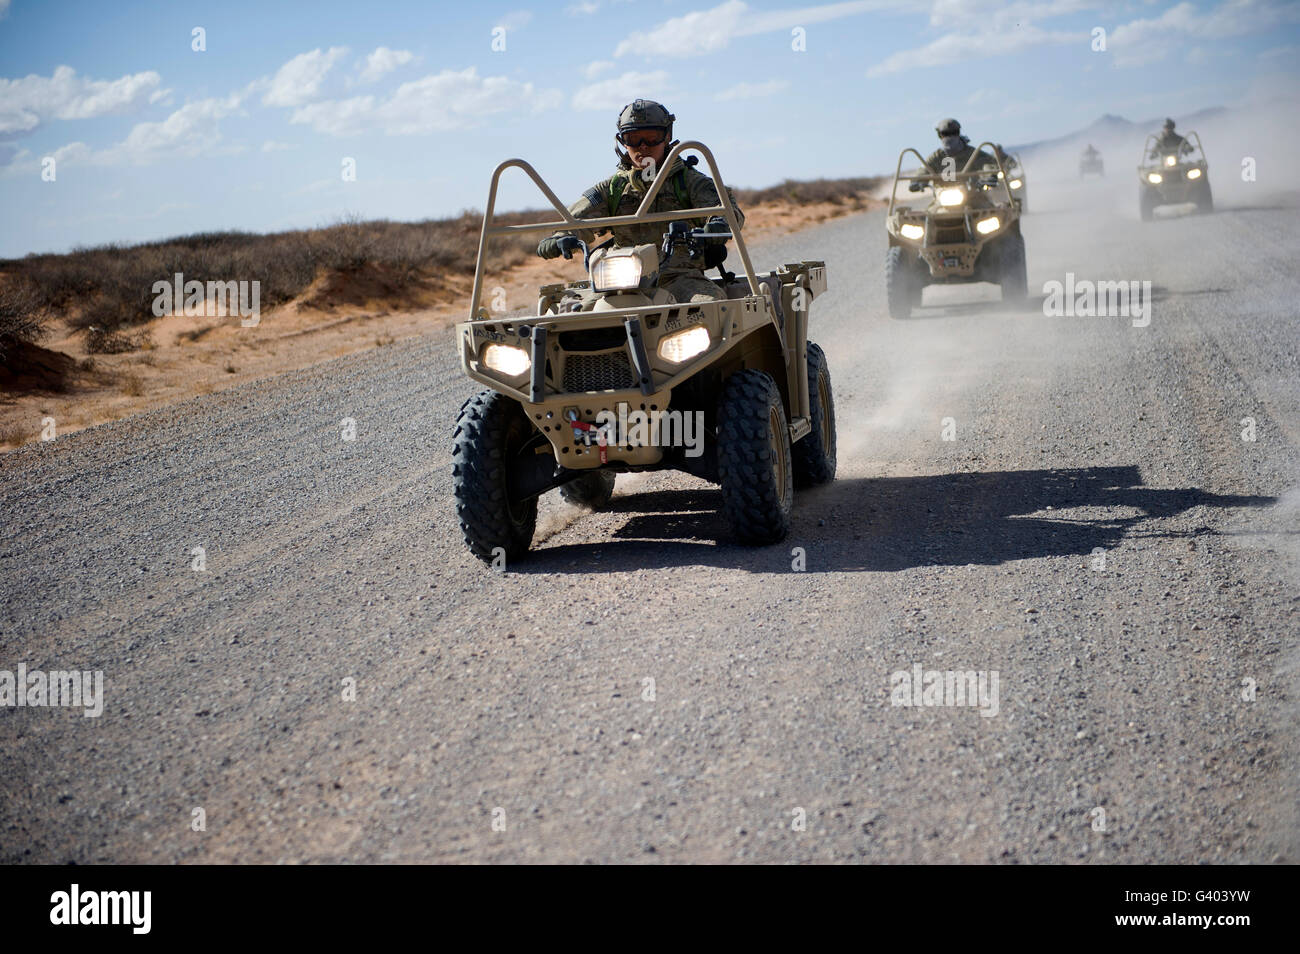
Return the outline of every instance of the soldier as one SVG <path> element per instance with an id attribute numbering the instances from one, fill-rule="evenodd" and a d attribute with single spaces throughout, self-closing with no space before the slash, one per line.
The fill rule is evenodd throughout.
<path id="1" fill-rule="evenodd" d="M 976 155 L 976 150 L 970 144 L 968 138 L 961 134 L 961 126 L 957 120 L 950 118 L 941 121 L 936 127 L 936 131 L 942 143 L 941 148 L 933 153 L 925 162 L 933 173 L 943 173 L 945 169 L 944 159 L 951 157 L 956 165 L 951 167 L 953 172 L 959 172 L 965 169 L 972 155 Z M 996 166 L 996 160 L 981 149 L 970 168 L 978 169 L 988 165 Z"/>
<path id="2" fill-rule="evenodd" d="M 1175 121 L 1171 118 L 1167 118 L 1163 125 L 1161 135 L 1157 137 L 1155 149 L 1151 153 L 1150 158 L 1155 159 L 1163 155 L 1179 155 L 1193 151 L 1186 139 L 1175 132 Z"/>
<path id="3" fill-rule="evenodd" d="M 624 107 L 618 118 L 616 141 L 628 149 L 627 153 L 615 147 L 619 160 L 618 170 L 608 179 L 597 183 L 568 208 L 571 214 L 579 219 L 632 215 L 652 185 L 660 165 L 676 141 L 671 138 L 675 116 L 659 103 L 639 99 Z M 656 212 L 721 205 L 714 182 L 678 157 L 671 168 L 664 173 L 667 178 L 649 211 Z M 678 302 L 721 300 L 726 297 L 720 287 L 705 276 L 703 262 L 689 258 L 688 250 L 679 246 L 661 265 L 659 284 Z M 668 223 L 658 222 L 620 226 L 612 229 L 616 246 L 659 244 Z M 596 233 L 560 231 L 538 243 L 538 256 L 552 258 L 577 249 L 579 237 L 590 245 Z M 700 219 L 691 220 L 691 224 L 717 233 L 731 231 L 724 218 L 716 215 L 706 222 Z M 744 217 L 728 189 L 739 225 L 743 227 Z M 721 247 L 709 263 L 718 264 L 726 254 Z"/>
<path id="4" fill-rule="evenodd" d="M 1084 152 L 1084 157 L 1090 160 L 1095 159 L 1099 152 L 1090 142 Z"/>

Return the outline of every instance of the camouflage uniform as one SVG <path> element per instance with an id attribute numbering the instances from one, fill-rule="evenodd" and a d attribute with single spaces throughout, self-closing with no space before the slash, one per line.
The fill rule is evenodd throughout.
<path id="1" fill-rule="evenodd" d="M 640 170 L 625 165 L 619 167 L 611 178 L 601 182 L 584 192 L 581 198 L 568 207 L 574 218 L 585 219 L 634 214 L 652 183 L 645 182 Z M 683 162 L 679 155 L 667 174 L 667 178 L 649 211 L 654 212 L 721 205 L 718 193 L 711 179 Z M 726 297 L 718 285 L 707 278 L 698 262 L 690 262 L 685 249 L 676 248 L 672 257 L 661 264 L 659 286 L 669 292 L 677 302 L 720 300 Z M 626 247 L 644 244 L 661 245 L 668 222 L 655 222 L 620 226 L 612 229 L 615 246 Z M 596 238 L 595 231 L 584 230 L 578 232 L 564 231 L 555 233 L 553 238 L 575 235 L 590 245 Z M 728 188 L 739 226 L 743 227 L 744 217 Z M 705 218 L 687 220 L 694 228 L 704 227 Z M 620 193 L 615 207 L 612 200 L 616 193 Z"/>
<path id="2" fill-rule="evenodd" d="M 1164 129 L 1156 141 L 1156 146 L 1152 153 L 1151 157 L 1156 158 L 1162 155 L 1172 154 L 1177 155 L 1192 151 L 1186 139 L 1171 129 Z"/>
<path id="3" fill-rule="evenodd" d="M 977 151 L 968 142 L 964 142 L 962 149 L 954 153 L 950 153 L 942 148 L 935 151 L 926 161 L 927 166 L 935 173 L 942 173 L 944 169 L 943 163 L 946 157 L 950 156 L 955 160 L 954 172 L 959 172 L 965 169 L 970 158 Z M 993 156 L 979 149 L 977 159 L 971 167 L 972 171 L 980 169 L 987 164 L 996 167 L 997 163 Z"/>

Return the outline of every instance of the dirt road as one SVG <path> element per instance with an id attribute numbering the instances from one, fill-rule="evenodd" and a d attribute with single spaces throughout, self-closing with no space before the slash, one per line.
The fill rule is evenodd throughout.
<path id="1" fill-rule="evenodd" d="M 104 709 L 0 708 L 0 859 L 6 862 L 619 861 L 1297 862 L 1297 639 L 1300 629 L 1300 335 L 1296 332 L 1300 222 L 1295 201 L 1139 224 L 1134 205 L 1103 212 L 1078 188 L 1055 201 L 1041 189 L 1025 222 L 1031 290 L 1074 276 L 1152 282 L 1152 319 L 1043 316 L 1040 295 L 1027 311 L 1007 311 L 991 286 L 926 290 L 926 307 L 905 323 L 884 316 L 882 214 L 858 215 L 754 248 L 756 265 L 825 258 L 832 290 L 814 306 L 812 335 L 828 352 L 836 393 L 841 463 L 835 484 L 797 497 L 794 529 L 785 545 L 752 551 L 727 543 L 712 486 L 673 474 L 625 478 L 609 513 L 580 515 L 548 494 L 533 557 L 501 574 L 485 569 L 461 546 L 450 500 L 449 434 L 458 405 L 471 391 L 446 340 L 402 343 L 17 450 L 0 461 L 0 670 L 102 670 Z M 997 674 L 997 695 L 979 706 L 895 706 L 894 683 L 915 669 Z"/>

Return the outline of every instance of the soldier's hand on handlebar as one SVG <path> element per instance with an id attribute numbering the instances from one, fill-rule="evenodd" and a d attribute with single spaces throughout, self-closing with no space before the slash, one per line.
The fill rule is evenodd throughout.
<path id="1" fill-rule="evenodd" d="M 573 252 L 581 249 L 581 243 L 576 236 L 567 235 L 557 237 L 553 236 L 542 240 L 538 246 L 537 252 L 540 257 L 550 259 L 563 255 L 567 259 L 571 259 Z"/>
<path id="2" fill-rule="evenodd" d="M 920 192 L 924 190 L 925 184 L 919 181 L 913 181 L 909 183 L 908 190 L 910 192 Z"/>

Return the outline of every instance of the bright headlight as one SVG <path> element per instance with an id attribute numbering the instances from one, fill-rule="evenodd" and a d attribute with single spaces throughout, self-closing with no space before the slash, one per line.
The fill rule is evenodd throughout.
<path id="1" fill-rule="evenodd" d="M 997 230 L 1000 226 L 1000 220 L 995 216 L 979 220 L 976 226 L 976 230 L 981 234 L 989 234 Z"/>
<path id="2" fill-rule="evenodd" d="M 1188 179 L 1198 179 L 1201 175 L 1201 169 L 1192 169 L 1188 171 L 1187 176 Z"/>
<path id="3" fill-rule="evenodd" d="M 1165 157 L 1164 162 L 1165 166 L 1170 167 L 1177 165 L 1177 158 L 1171 155 Z"/>
<path id="4" fill-rule="evenodd" d="M 684 331 L 665 337 L 659 342 L 658 351 L 659 355 L 666 360 L 675 363 L 681 363 L 701 354 L 709 348 L 710 338 L 707 328 L 698 325 Z"/>
<path id="5" fill-rule="evenodd" d="M 1011 189 L 1016 190 L 1020 189 L 1022 186 L 1022 180 L 1018 179 L 1013 179 L 1009 184 Z"/>
<path id="6" fill-rule="evenodd" d="M 1160 184 L 1163 180 L 1161 175 L 1157 173 L 1150 173 L 1148 176 L 1148 181 L 1153 184 Z"/>
<path id="7" fill-rule="evenodd" d="M 503 375 L 510 376 L 518 376 L 528 371 L 531 366 L 531 359 L 528 353 L 523 349 L 518 347 L 493 343 L 486 346 L 481 355 L 481 361 L 489 369 Z"/>
<path id="8" fill-rule="evenodd" d="M 900 228 L 900 233 L 903 238 L 911 240 L 921 240 L 924 236 L 925 231 L 923 226 L 916 224 L 909 223 L 903 224 Z"/>
<path id="9" fill-rule="evenodd" d="M 949 207 L 961 205 L 965 199 L 965 192 L 960 188 L 947 188 L 939 191 L 937 198 L 941 206 Z"/>
<path id="10" fill-rule="evenodd" d="M 607 256 L 599 260 L 591 269 L 591 276 L 594 289 L 598 292 L 627 289 L 634 289 L 638 287 L 642 276 L 642 266 L 640 258 L 634 255 Z"/>

